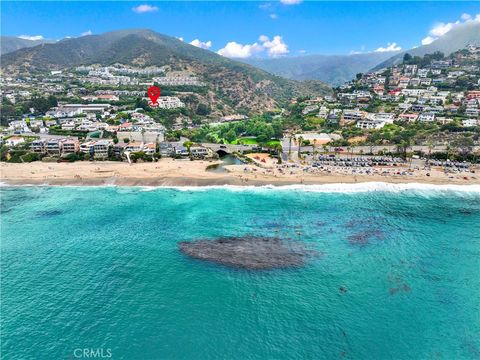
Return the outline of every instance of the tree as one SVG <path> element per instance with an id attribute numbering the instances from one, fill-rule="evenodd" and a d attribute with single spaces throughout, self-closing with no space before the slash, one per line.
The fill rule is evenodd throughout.
<path id="1" fill-rule="evenodd" d="M 199 103 L 196 110 L 196 114 L 201 116 L 205 116 L 209 114 L 210 114 L 211 110 L 209 106 L 203 103 Z"/>
<path id="2" fill-rule="evenodd" d="M 294 135 L 290 134 L 289 139 L 289 151 L 288 149 L 289 159 L 291 156 L 291 148 L 293 136 Z"/>
<path id="3" fill-rule="evenodd" d="M 408 53 L 405 53 L 404 57 L 403 55 L 403 62 L 406 63 L 407 63 L 412 60 L 412 56 Z"/>
<path id="4" fill-rule="evenodd" d="M 463 158 L 465 158 L 472 152 L 474 145 L 474 141 L 471 137 L 465 136 L 460 137 L 460 138 L 455 140 L 452 145 L 461 154 Z"/>
<path id="5" fill-rule="evenodd" d="M 282 156 L 281 156 L 283 149 L 282 150 L 282 145 L 277 143 L 277 144 L 274 145 L 273 148 L 276 152 L 277 154 L 278 162 L 276 163 L 281 164 L 282 164 Z"/>
<path id="6" fill-rule="evenodd" d="M 58 102 L 56 97 L 53 95 L 49 95 L 47 99 L 47 101 L 49 108 L 56 107 L 58 106 Z"/>
<path id="7" fill-rule="evenodd" d="M 123 139 L 124 143 L 128 143 L 127 144 L 131 141 L 130 140 L 129 138 L 125 138 Z"/>
<path id="8" fill-rule="evenodd" d="M 28 108 L 33 108 L 35 113 L 44 113 L 46 112 L 52 107 L 51 104 L 56 104 L 56 99 L 55 97 L 48 99 L 44 97 L 40 97 L 36 95 L 34 95 L 30 101 L 28 103 Z M 55 106 L 57 105 L 52 105 Z"/>
<path id="9" fill-rule="evenodd" d="M 434 147 L 434 144 L 432 140 L 430 139 L 429 139 L 426 144 L 427 144 L 428 150 L 428 158 L 427 163 L 431 162 L 430 161 L 431 155 L 431 153 Z"/>
<path id="10" fill-rule="evenodd" d="M 183 146 L 187 148 L 189 155 L 190 160 L 194 161 L 193 160 L 193 155 L 192 157 L 191 147 L 193 144 L 193 142 L 189 141 L 185 141 L 183 145 Z"/>
<path id="11" fill-rule="evenodd" d="M 229 142 L 231 142 L 235 140 L 236 138 L 236 134 L 234 130 L 232 129 L 230 129 L 225 135 L 225 139 Z"/>
<path id="12" fill-rule="evenodd" d="M 137 97 L 135 103 L 135 108 L 141 108 L 145 110 L 148 110 L 149 106 L 148 107 L 148 102 L 144 99 Z"/>
<path id="13" fill-rule="evenodd" d="M 8 98 L 4 97 L 3 97 L 1 102 L 0 121 L 1 119 L 0 124 L 3 126 L 7 126 L 9 120 L 13 120 L 16 114 L 16 110 L 14 105 Z"/>
<path id="14" fill-rule="evenodd" d="M 303 144 L 303 138 L 301 135 L 298 139 L 298 158 L 301 159 L 301 148 Z"/>

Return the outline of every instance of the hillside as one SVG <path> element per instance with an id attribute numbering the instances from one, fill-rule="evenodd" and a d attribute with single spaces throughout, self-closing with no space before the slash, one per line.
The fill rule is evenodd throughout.
<path id="1" fill-rule="evenodd" d="M 296 80 L 319 80 L 327 83 L 332 86 L 337 86 L 353 79 L 357 73 L 363 73 L 382 62 L 388 59 L 392 56 L 392 52 L 376 52 L 372 53 L 347 55 L 313 55 L 268 59 L 250 59 L 240 60 L 249 64 L 279 76 Z"/>
<path id="2" fill-rule="evenodd" d="M 439 51 L 447 55 L 464 48 L 470 44 L 480 46 L 480 22 L 468 22 L 460 25 L 450 31 L 446 34 L 435 41 L 428 45 L 419 46 L 419 47 L 402 52 L 379 64 L 372 69 L 377 70 L 401 63 L 405 53 L 408 53 L 413 56 L 421 56 Z"/>
<path id="3" fill-rule="evenodd" d="M 31 40 L 10 36 L 0 36 L 0 55 L 6 54 L 23 48 L 33 47 L 34 46 L 45 43 L 52 43 L 55 41 L 49 40 Z"/>
<path id="4" fill-rule="evenodd" d="M 140 67 L 145 66 L 174 66 L 178 69 L 191 71 L 197 74 L 207 83 L 209 90 L 208 101 L 235 109 L 247 109 L 252 112 L 275 108 L 277 105 L 286 103 L 292 96 L 317 95 L 328 93 L 331 89 L 326 85 L 319 82 L 313 84 L 288 80 L 268 73 L 253 67 L 221 56 L 210 51 L 198 48 L 172 37 L 156 33 L 150 30 L 139 29 L 137 30 L 124 30 L 72 39 L 63 40 L 54 44 L 44 44 L 30 48 L 21 49 L 1 57 L 2 70 L 14 74 L 70 68 L 81 65 L 89 65 L 93 64 L 110 65 L 118 63 Z"/>

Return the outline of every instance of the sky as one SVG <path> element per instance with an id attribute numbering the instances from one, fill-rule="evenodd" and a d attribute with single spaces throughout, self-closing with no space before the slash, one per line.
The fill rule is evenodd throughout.
<path id="1" fill-rule="evenodd" d="M 97 34 L 118 29 L 137 28 L 146 28 L 175 37 L 192 44 L 229 57 L 276 57 L 312 54 L 347 54 L 380 51 L 404 50 L 431 42 L 459 24 L 468 21 L 480 21 L 480 2 L 447 1 L 405 2 L 384 1 L 352 2 L 342 1 L 330 2 L 322 1 L 281 0 L 277 1 L 195 1 L 191 2 L 181 1 L 158 2 L 152 1 L 129 2 L 125 1 L 66 1 L 62 2 L 48 1 L 1 1 L 1 34 L 29 38 L 59 39 Z"/>

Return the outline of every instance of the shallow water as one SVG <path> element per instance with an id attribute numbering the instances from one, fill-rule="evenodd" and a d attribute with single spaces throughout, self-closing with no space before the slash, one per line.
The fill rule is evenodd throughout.
<path id="1" fill-rule="evenodd" d="M 232 155 L 226 155 L 220 158 L 221 161 L 222 159 L 222 163 L 207 166 L 207 171 L 217 173 L 222 173 L 227 172 L 227 170 L 224 166 L 231 165 L 240 165 L 244 164 L 241 160 L 236 157 Z"/>
<path id="2" fill-rule="evenodd" d="M 345 193 L 338 187 L 332 188 L 249 189 L 229 188 L 196 189 L 104 187 L 5 187 L 1 189 L 2 203 L 1 229 L 2 359 L 71 359 L 78 348 L 110 349 L 114 359 L 480 359 L 480 193 L 449 190 L 414 189 L 398 191 L 364 191 Z M 178 241 L 243 235 L 279 237 L 303 242 L 320 254 L 298 269 L 262 271 L 237 270 L 188 258 L 178 250 Z"/>

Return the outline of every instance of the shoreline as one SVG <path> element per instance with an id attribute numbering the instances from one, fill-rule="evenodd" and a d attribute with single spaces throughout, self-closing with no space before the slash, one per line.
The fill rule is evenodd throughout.
<path id="1" fill-rule="evenodd" d="M 31 163 L 0 163 L 0 181 L 2 186 L 125 186 L 152 187 L 215 187 L 219 186 L 256 187 L 268 186 L 273 187 L 298 186 L 309 185 L 313 186 L 324 185 L 382 183 L 396 185 L 409 184 L 432 185 L 450 185 L 470 187 L 472 185 L 480 185 L 480 180 L 470 174 L 458 174 L 451 178 L 440 172 L 432 172 L 432 176 L 428 177 L 419 174 L 409 175 L 378 175 L 327 173 L 309 173 L 281 174 L 269 169 L 257 168 L 253 171 L 246 172 L 246 168 L 253 168 L 248 165 L 231 165 L 224 167 L 228 170 L 222 173 L 206 171 L 206 167 L 220 162 L 202 161 L 189 161 L 165 159 L 155 163 L 143 163 L 131 164 L 116 162 L 48 163 L 37 162 Z"/>

